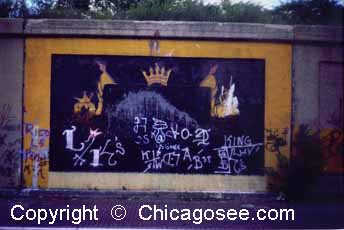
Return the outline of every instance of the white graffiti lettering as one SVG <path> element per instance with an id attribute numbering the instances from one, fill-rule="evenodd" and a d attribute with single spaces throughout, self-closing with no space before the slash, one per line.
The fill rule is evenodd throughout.
<path id="1" fill-rule="evenodd" d="M 206 146 L 209 145 L 208 139 L 209 141 L 209 135 L 210 129 L 204 129 L 198 128 L 197 130 L 196 128 L 195 135 L 195 139 L 192 141 L 195 143 L 197 143 L 197 146 L 202 145 Z"/>
<path id="2" fill-rule="evenodd" d="M 231 135 L 224 137 L 224 146 L 214 149 L 217 153 L 220 159 L 220 163 L 218 169 L 215 173 L 226 174 L 241 174 L 247 167 L 241 157 L 250 156 L 254 153 L 260 152 L 258 151 L 263 147 L 263 143 L 259 143 L 253 144 L 251 138 L 247 136 L 243 136 L 237 137 Z"/>
<path id="3" fill-rule="evenodd" d="M 105 164 L 101 163 L 102 156 L 107 155 L 107 159 L 106 164 L 108 166 L 113 166 L 117 165 L 117 160 L 115 159 L 115 155 L 121 155 L 121 156 L 125 155 L 125 149 L 120 141 L 119 143 L 117 136 L 114 138 L 113 143 L 114 148 L 112 151 L 108 151 L 109 146 L 112 141 L 109 139 L 107 139 L 104 145 L 101 145 L 96 148 L 92 147 L 97 137 L 103 133 L 97 130 L 99 129 L 94 130 L 90 129 L 88 137 L 86 140 L 80 143 L 81 148 L 74 148 L 74 134 L 76 130 L 76 126 L 72 126 L 72 128 L 64 131 L 63 133 L 66 137 L 66 143 L 65 148 L 74 152 L 73 163 L 74 167 L 78 166 L 82 166 L 87 162 L 85 157 L 88 153 L 92 155 L 92 162 L 89 164 L 93 167 L 99 167 Z"/>
<path id="4" fill-rule="evenodd" d="M 81 150 L 85 148 L 84 143 L 81 143 L 81 147 L 77 149 L 78 148 L 74 148 L 74 133 L 76 129 L 76 127 L 74 126 L 72 126 L 72 129 L 68 129 L 63 132 L 63 133 L 61 134 L 66 136 L 66 144 L 65 148 L 73 151 L 83 151 Z"/>
<path id="5" fill-rule="evenodd" d="M 211 156 L 206 154 L 203 149 L 193 150 L 191 154 L 190 148 L 184 146 L 194 142 L 196 147 L 200 148 L 209 145 L 210 129 L 195 128 L 195 130 L 191 130 L 188 128 L 179 128 L 177 123 L 173 123 L 169 124 L 165 121 L 153 117 L 151 121 L 145 118 L 135 117 L 133 130 L 136 135 L 134 142 L 144 148 L 152 143 L 156 145 L 156 149 L 141 149 L 141 157 L 146 167 L 144 172 L 163 170 L 166 167 L 172 168 L 181 167 L 185 167 L 186 170 L 202 170 L 206 164 L 211 164 Z M 144 128 L 138 126 L 142 123 L 144 123 Z M 174 143 L 178 140 L 178 144 Z"/>

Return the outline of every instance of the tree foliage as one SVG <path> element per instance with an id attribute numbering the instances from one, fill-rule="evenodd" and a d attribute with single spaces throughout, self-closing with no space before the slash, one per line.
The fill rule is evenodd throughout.
<path id="1" fill-rule="evenodd" d="M 274 9 L 270 10 L 266 9 L 259 5 L 247 2 L 234 3 L 229 0 L 223 0 L 219 5 L 210 4 L 206 4 L 201 0 L 30 0 L 30 8 L 25 0 L 0 0 L 0 17 L 46 18 L 66 18 L 89 19 L 118 19 L 141 20 L 157 20 L 202 21 L 237 22 L 265 23 L 298 24 L 343 25 L 343 5 L 339 4 L 338 0 L 293 0 L 283 3 Z"/>
<path id="2" fill-rule="evenodd" d="M 293 0 L 277 7 L 274 11 L 275 16 L 275 20 L 280 23 L 291 24 L 310 24 L 333 25 L 343 25 L 343 7 L 335 0 L 307 0 L 309 1 L 301 0 Z"/>
<path id="3" fill-rule="evenodd" d="M 248 22 L 267 23 L 271 23 L 271 13 L 270 11 L 263 8 L 262 6 L 250 3 L 239 2 L 234 4 L 229 1 L 230 0 L 226 0 L 222 2 L 221 6 L 223 10 L 224 21 L 233 22 Z"/>
<path id="4" fill-rule="evenodd" d="M 25 18 L 30 16 L 29 8 L 28 8 L 25 0 L 19 0 L 15 1 L 9 0 L 0 0 L 0 17 L 14 17 Z"/>
<path id="5" fill-rule="evenodd" d="M 174 20 L 197 21 L 213 21 L 220 16 L 219 7 L 212 5 L 205 5 L 201 2 L 192 0 L 157 0 L 159 1 L 151 0 L 147 0 L 138 3 L 137 7 L 132 7 L 128 9 L 127 14 L 128 19 L 147 20 Z"/>
<path id="6" fill-rule="evenodd" d="M 10 17 L 10 14 L 12 10 L 12 5 L 13 5 L 11 0 L 0 0 L 0 17 L 7 18 L 5 17 Z"/>

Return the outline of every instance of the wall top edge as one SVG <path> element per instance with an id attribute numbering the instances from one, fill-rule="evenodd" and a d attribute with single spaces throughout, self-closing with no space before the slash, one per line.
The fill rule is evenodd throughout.
<path id="1" fill-rule="evenodd" d="M 24 19 L 8 19 L 0 18 L 0 35 L 3 34 L 23 34 L 24 30 Z"/>
<path id="2" fill-rule="evenodd" d="M 343 42 L 343 27 L 322 26 L 284 25 L 268 24 L 246 23 L 197 22 L 171 21 L 141 21 L 107 20 L 49 19 L 0 19 L 0 34 L 22 34 L 26 36 L 70 36 L 81 37 L 85 36 L 110 37 L 147 37 L 172 38 L 211 39 L 255 40 L 259 41 L 270 40 L 289 42 L 295 42 L 299 41 L 308 42 L 322 42 L 339 43 Z"/>

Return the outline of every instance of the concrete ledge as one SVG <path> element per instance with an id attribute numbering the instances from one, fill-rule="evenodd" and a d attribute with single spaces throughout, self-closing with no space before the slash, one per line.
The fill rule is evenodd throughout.
<path id="1" fill-rule="evenodd" d="M 294 26 L 294 41 L 305 41 L 324 42 L 328 42 L 339 43 L 343 42 L 343 37 L 344 32 L 343 27 L 339 27 L 317 26 L 306 26 L 296 25 L 298 26 Z"/>
<path id="2" fill-rule="evenodd" d="M 236 40 L 266 41 L 287 42 L 315 42 L 342 43 L 344 30 L 343 27 L 315 26 L 306 26 L 298 25 L 294 26 L 288 25 L 259 24 L 249 23 L 231 23 L 209 22 L 194 22 L 172 21 L 138 21 L 116 20 L 108 20 L 46 19 L 31 19 L 27 20 L 19 19 L 0 19 L 0 34 L 19 34 L 23 33 L 27 36 L 64 36 L 85 37 L 89 36 L 100 37 L 156 37 L 156 31 L 160 32 L 158 37 L 167 39 L 182 38 L 187 39 Z"/>
<path id="3" fill-rule="evenodd" d="M 3 34 L 22 34 L 24 30 L 23 31 L 24 25 L 24 20 L 22 19 L 6 19 L 0 18 L 0 35 Z"/>
<path id="4" fill-rule="evenodd" d="M 100 36 L 149 37 L 153 37 L 157 30 L 160 38 L 189 38 L 212 39 L 233 39 L 256 40 L 278 40 L 287 41 L 293 39 L 292 26 L 280 25 L 251 24 L 233 23 L 201 22 L 156 21 L 120 21 L 98 20 L 57 20 L 46 19 L 42 20 L 28 20 L 25 30 L 25 33 L 29 35 L 45 35 L 94 36 Z"/>

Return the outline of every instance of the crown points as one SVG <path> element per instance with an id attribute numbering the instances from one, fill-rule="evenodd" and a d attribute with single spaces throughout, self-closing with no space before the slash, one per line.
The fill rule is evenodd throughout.
<path id="1" fill-rule="evenodd" d="M 156 63 L 155 62 L 155 66 L 154 71 L 152 67 L 149 68 L 149 75 L 147 75 L 146 71 L 142 71 L 143 74 L 146 80 L 148 85 L 156 84 L 160 84 L 166 86 L 172 70 L 170 68 L 166 73 L 166 71 L 165 67 L 161 67 Z"/>

